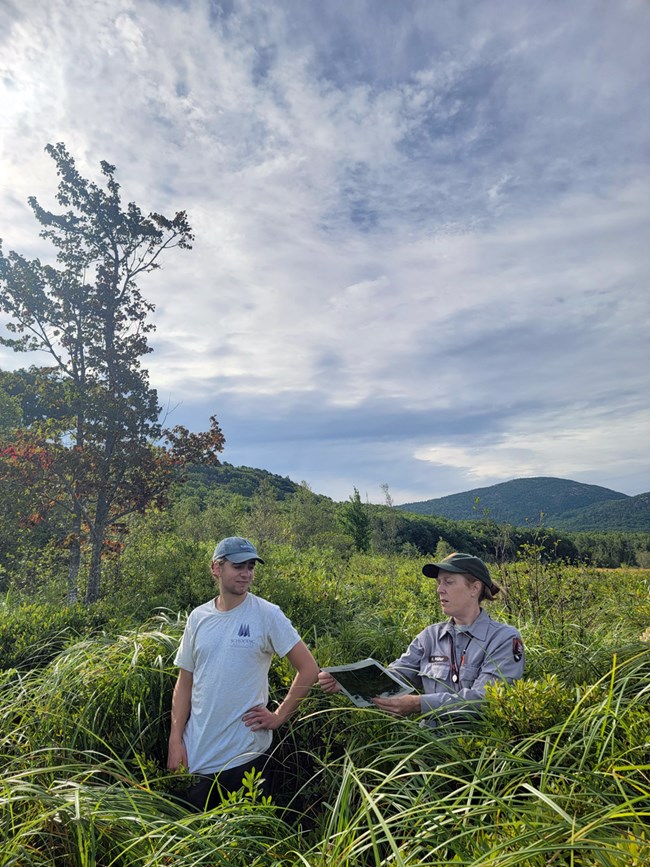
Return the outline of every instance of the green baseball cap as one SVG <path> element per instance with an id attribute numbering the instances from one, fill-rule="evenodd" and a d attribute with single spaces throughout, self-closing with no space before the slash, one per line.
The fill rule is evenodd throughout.
<path id="1" fill-rule="evenodd" d="M 455 573 L 462 573 L 471 575 L 486 585 L 492 591 L 493 583 L 486 565 L 480 558 L 464 553 L 456 552 L 449 555 L 440 562 L 427 564 L 422 567 L 422 572 L 426 577 L 437 578 L 439 570 Z"/>

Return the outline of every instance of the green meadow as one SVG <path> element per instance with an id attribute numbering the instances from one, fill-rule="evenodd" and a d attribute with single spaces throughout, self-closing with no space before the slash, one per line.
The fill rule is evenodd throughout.
<path id="1" fill-rule="evenodd" d="M 136 865 L 351 865 L 646 865 L 650 858 L 650 569 L 600 569 L 555 561 L 530 546 L 493 571 L 508 595 L 490 606 L 491 615 L 517 624 L 524 638 L 528 662 L 525 679 L 511 686 L 494 686 L 487 699 L 482 719 L 470 727 L 434 733 L 414 719 L 397 720 L 314 690 L 290 724 L 276 734 L 275 750 L 283 768 L 272 801 L 260 798 L 253 779 L 232 799 L 207 814 L 188 813 L 173 797 L 186 778 L 165 771 L 170 701 L 175 675 L 172 661 L 188 608 L 213 595 L 209 572 L 210 544 L 150 529 L 134 535 L 107 582 L 104 598 L 93 606 L 64 606 L 50 589 L 30 604 L 8 591 L 0 611 L 1 688 L 0 697 L 0 865 L 55 865 L 80 867 Z M 386 663 L 396 658 L 422 626 L 443 618 L 431 582 L 419 573 L 424 557 L 407 553 L 371 554 L 267 541 L 254 590 L 282 606 L 323 666 L 372 656 Z M 272 702 L 284 692 L 292 674 L 286 663 L 276 659 L 272 669 Z"/>

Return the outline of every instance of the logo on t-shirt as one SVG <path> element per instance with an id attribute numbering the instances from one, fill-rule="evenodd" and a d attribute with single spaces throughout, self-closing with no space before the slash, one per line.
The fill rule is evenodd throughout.
<path id="1" fill-rule="evenodd" d="M 230 642 L 232 647 L 254 647 L 256 643 L 255 640 L 250 637 L 250 625 L 247 623 L 241 623 L 238 628 L 237 637 L 232 637 Z"/>

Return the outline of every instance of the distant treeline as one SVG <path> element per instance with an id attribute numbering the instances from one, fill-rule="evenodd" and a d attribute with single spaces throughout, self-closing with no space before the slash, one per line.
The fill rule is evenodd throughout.
<path id="1" fill-rule="evenodd" d="M 277 541 L 289 541 L 301 548 L 325 543 L 338 548 L 364 549 L 383 554 L 400 552 L 425 555 L 454 550 L 468 551 L 498 563 L 514 559 L 524 547 L 537 546 L 541 557 L 561 559 L 571 563 L 585 562 L 600 567 L 615 568 L 621 565 L 650 566 L 650 532 L 572 532 L 553 529 L 542 523 L 536 526 L 516 527 L 494 520 L 488 515 L 472 520 L 453 520 L 439 516 L 409 513 L 390 505 L 376 505 L 363 502 L 355 489 L 347 502 L 336 503 L 325 496 L 314 494 L 306 484 L 299 485 L 286 478 L 253 468 L 232 466 L 225 463 L 220 467 L 201 468 L 191 471 L 186 482 L 175 494 L 174 513 L 180 517 L 190 511 L 206 518 L 216 510 L 237 511 L 252 535 Z M 365 542 L 363 532 L 359 533 L 358 523 L 366 524 Z"/>
<path id="2" fill-rule="evenodd" d="M 440 558 L 455 550 L 468 551 L 496 564 L 513 562 L 522 557 L 601 567 L 650 566 L 650 533 L 601 532 L 587 533 L 564 532 L 543 526 L 516 527 L 493 520 L 488 514 L 471 521 L 456 521 L 442 517 L 411 514 L 395 507 L 385 487 L 386 505 L 365 503 L 355 488 L 346 502 L 336 502 L 284 477 L 261 470 L 224 464 L 218 467 L 191 469 L 185 481 L 175 486 L 164 509 L 151 508 L 142 515 L 129 515 L 105 542 L 104 559 L 109 583 L 103 596 L 120 581 L 121 564 L 134 556 L 151 558 L 150 581 L 157 581 L 154 571 L 185 573 L 185 548 L 213 544 L 215 539 L 230 535 L 247 535 L 263 546 L 268 543 L 290 545 L 296 550 L 323 549 L 345 560 L 357 552 L 381 555 Z M 59 597 L 65 585 L 69 555 L 69 529 L 56 510 L 37 521 L 21 510 L 19 501 L 10 499 L 0 510 L 0 591 L 25 598 Z M 88 550 L 81 550 L 81 575 L 88 567 Z M 167 552 L 161 562 L 157 552 L 163 543 Z"/>

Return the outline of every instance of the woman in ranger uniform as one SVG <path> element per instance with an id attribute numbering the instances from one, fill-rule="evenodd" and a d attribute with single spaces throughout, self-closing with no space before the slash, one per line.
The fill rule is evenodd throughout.
<path id="1" fill-rule="evenodd" d="M 433 727 L 452 720 L 465 718 L 477 710 L 485 694 L 485 685 L 499 681 L 510 683 L 522 677 L 524 668 L 524 650 L 520 634 L 514 627 L 493 620 L 481 606 L 482 601 L 491 601 L 500 589 L 492 579 L 484 562 L 477 557 L 463 553 L 453 553 L 438 563 L 427 564 L 422 568 L 423 575 L 435 579 L 442 609 L 449 619 L 426 627 L 411 643 L 403 655 L 389 665 L 390 669 L 419 689 L 421 693 L 389 698 L 374 698 L 374 704 L 380 709 L 400 716 L 425 715 L 425 722 Z M 339 686 L 330 674 L 321 671 L 319 678 L 320 687 L 327 693 L 338 692 Z"/>

